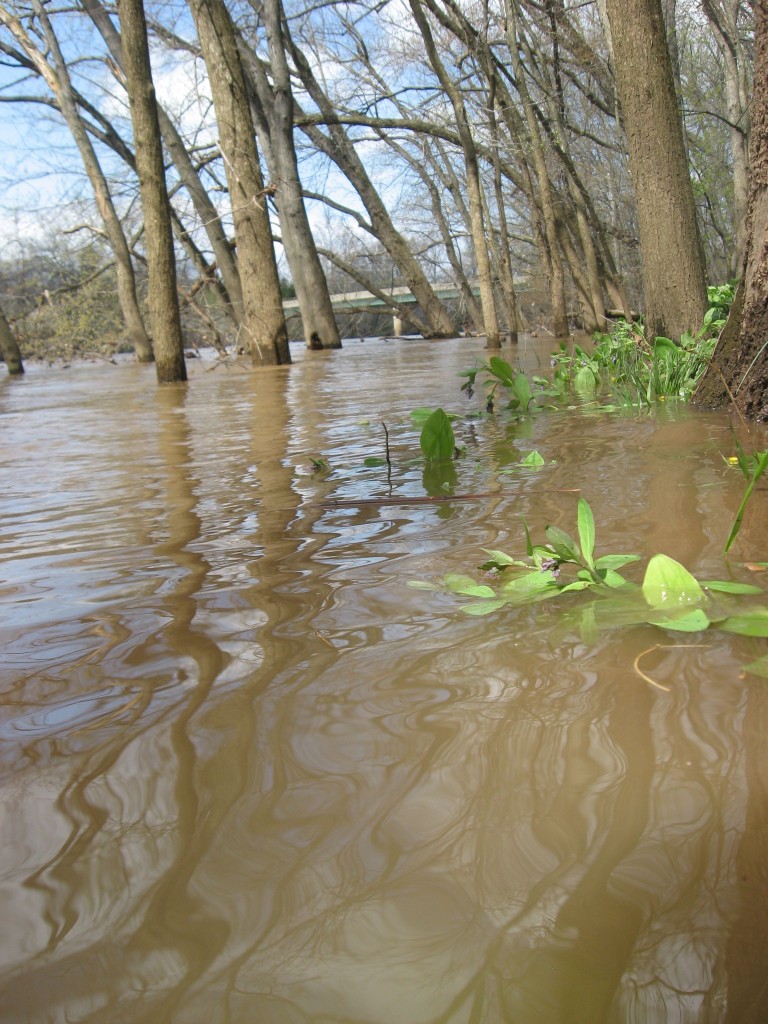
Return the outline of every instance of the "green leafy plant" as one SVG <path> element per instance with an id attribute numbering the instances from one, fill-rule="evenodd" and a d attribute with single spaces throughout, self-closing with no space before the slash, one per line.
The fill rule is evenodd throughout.
<path id="1" fill-rule="evenodd" d="M 521 371 L 512 367 L 509 363 L 497 356 L 493 356 L 487 361 L 459 374 L 467 379 L 461 388 L 471 398 L 476 387 L 478 374 L 484 375 L 483 385 L 486 391 L 486 407 L 488 412 L 492 412 L 495 407 L 500 388 L 508 399 L 505 409 L 528 414 L 534 401 L 534 391 L 526 375 Z"/>
<path id="2" fill-rule="evenodd" d="M 725 324 L 735 297 L 736 287 L 736 282 L 730 282 L 725 284 L 708 287 L 708 309 L 704 319 L 704 328 L 711 333 L 718 333 Z"/>
<path id="3" fill-rule="evenodd" d="M 768 451 L 754 452 L 751 456 L 747 456 L 738 440 L 734 434 L 734 442 L 737 453 L 736 461 L 747 483 L 744 493 L 730 530 L 724 549 L 724 554 L 728 554 L 740 530 L 747 505 L 758 481 L 768 466 Z"/>
<path id="4" fill-rule="evenodd" d="M 672 397 L 687 399 L 693 392 L 706 367 L 716 342 L 716 338 L 707 336 L 703 329 L 695 335 L 685 334 L 677 345 L 670 338 L 658 337 L 651 343 L 646 342 L 636 324 L 630 332 L 625 327 L 610 334 L 599 336 L 593 358 L 603 372 L 604 379 L 617 400 L 624 405 L 650 406 L 657 401 Z"/>
<path id="5" fill-rule="evenodd" d="M 545 527 L 546 544 L 533 544 L 525 519 L 526 558 L 516 558 L 498 550 L 487 550 L 488 559 L 478 568 L 485 573 L 485 583 L 463 574 L 448 574 L 437 584 L 426 581 L 411 581 L 409 585 L 422 590 L 442 590 L 472 599 L 462 607 L 467 614 L 486 615 L 505 607 L 528 605 L 580 592 L 590 600 L 582 606 L 579 622 L 583 637 L 588 638 L 599 628 L 646 624 L 677 632 L 694 633 L 712 628 L 748 637 L 768 637 L 768 605 L 743 603 L 745 599 L 763 595 L 762 588 L 732 580 L 697 580 L 680 562 L 660 552 L 648 561 L 641 584 L 628 579 L 619 571 L 640 559 L 636 554 L 595 554 L 595 523 L 590 505 L 582 498 L 577 504 L 577 538 L 554 526 Z M 744 670 L 768 676 L 768 655 L 746 666 Z"/>
<path id="6" fill-rule="evenodd" d="M 426 460 L 442 460 L 454 458 L 456 446 L 454 433 L 449 417 L 442 408 L 437 408 L 424 420 L 420 438 L 420 446 Z"/>

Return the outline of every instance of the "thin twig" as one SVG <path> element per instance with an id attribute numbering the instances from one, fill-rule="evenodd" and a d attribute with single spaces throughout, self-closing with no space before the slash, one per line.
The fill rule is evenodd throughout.
<path id="1" fill-rule="evenodd" d="M 639 653 L 634 660 L 633 667 L 637 674 L 645 681 L 652 686 L 666 692 L 671 692 L 670 688 L 656 681 L 640 669 L 639 665 L 640 659 L 646 655 L 658 650 L 681 648 L 706 648 L 712 645 L 707 644 L 671 644 L 665 645 L 657 644 Z"/>

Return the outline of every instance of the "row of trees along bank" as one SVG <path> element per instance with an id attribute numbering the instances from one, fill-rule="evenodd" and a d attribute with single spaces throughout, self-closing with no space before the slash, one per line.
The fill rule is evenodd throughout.
<path id="1" fill-rule="evenodd" d="M 29 117 L 42 108 L 66 127 L 97 215 L 73 229 L 99 233 L 109 246 L 125 334 L 139 359 L 156 360 L 159 381 L 180 380 L 185 374 L 178 295 L 249 349 L 255 366 L 290 362 L 274 243 L 288 262 L 308 348 L 336 348 L 341 344 L 330 301 L 329 278 L 386 298 L 387 284 L 407 284 L 418 306 L 388 302 L 392 311 L 428 338 L 451 336 L 457 328 L 432 283 L 451 276 L 463 295 L 466 317 L 492 348 L 516 336 L 520 320 L 515 282 L 524 273 L 547 281 L 550 326 L 556 336 L 567 334 L 574 301 L 586 331 L 604 326 L 604 308 L 644 307 L 648 332 L 676 337 L 701 323 L 708 281 L 746 273 L 720 360 L 762 379 L 765 354 L 746 339 L 761 303 L 749 291 L 766 287 L 759 190 L 764 187 L 765 3 L 740 0 L 602 0 L 584 5 L 558 0 L 501 0 L 480 4 L 441 0 L 301 6 L 277 0 L 189 0 L 188 7 L 120 0 L 115 10 L 96 0 L 53 6 L 39 0 L 0 0 L 0 50 L 8 73 L 0 98 Z M 22 364 L 12 345 L 24 317 L 15 309 L 0 321 L 0 340 L 9 370 Z M 756 384 L 743 406 L 752 415 L 768 415 Z M 185 291 L 174 276 L 179 259 L 198 281 Z M 148 316 L 138 290 L 137 259 L 146 275 Z M 726 386 L 703 388 L 702 400 L 722 401 Z M 752 194 L 747 187 L 750 130 L 752 135 Z M 389 281 L 370 272 L 384 257 Z M 157 101 L 149 60 L 151 49 L 161 103 Z M 749 114 L 754 59 L 754 102 Z"/>

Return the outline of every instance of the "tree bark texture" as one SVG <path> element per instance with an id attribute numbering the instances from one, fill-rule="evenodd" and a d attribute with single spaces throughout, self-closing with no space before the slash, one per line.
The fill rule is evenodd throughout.
<path id="1" fill-rule="evenodd" d="M 648 337 L 665 336 L 677 341 L 685 331 L 698 329 L 704 318 L 707 295 L 704 265 L 696 220 L 696 215 L 660 0 L 605 0 L 613 49 L 613 66 L 627 136 L 631 176 L 636 196 L 643 274 L 646 332 Z"/>
<path id="2" fill-rule="evenodd" d="M 755 7 L 755 61 L 752 117 L 749 213 L 747 223 L 747 245 L 743 276 L 729 317 L 714 354 L 712 362 L 694 397 L 697 404 L 708 406 L 723 406 L 734 400 L 743 417 L 768 421 L 768 3 L 762 0 Z"/>
<path id="3" fill-rule="evenodd" d="M 166 188 L 164 162 L 147 38 L 146 24 L 142 0 L 119 0 L 118 11 L 122 30 L 126 80 L 134 135 L 135 155 L 144 221 L 144 231 L 148 273 L 148 296 L 158 383 L 173 383 L 187 380 L 176 279 L 176 269 L 169 201 Z"/>
<path id="4" fill-rule="evenodd" d="M 0 350 L 9 375 L 22 375 L 24 371 L 21 353 L 19 347 L 18 342 L 6 318 L 2 309 L 0 309 Z"/>
<path id="5" fill-rule="evenodd" d="M 731 146 L 734 199 L 735 242 L 732 267 L 734 276 L 741 274 L 747 243 L 746 227 L 749 202 L 749 142 L 750 126 L 749 93 L 747 79 L 747 69 L 749 65 L 738 24 L 740 1 L 736 0 L 701 0 L 702 8 L 715 34 L 724 64 L 726 97 Z"/>
<path id="6" fill-rule="evenodd" d="M 261 109 L 256 124 L 262 142 L 274 187 L 283 247 L 289 264 L 299 306 L 306 346 L 311 349 L 338 349 L 342 345 L 324 272 L 321 264 L 305 207 L 294 140 L 294 104 L 283 29 L 283 10 L 281 0 L 265 0 L 260 9 L 266 32 L 270 58 L 271 82 L 256 57 L 244 65 L 253 82 L 254 99 Z"/>
<path id="7" fill-rule="evenodd" d="M 241 330 L 255 365 L 277 365 L 291 362 L 267 206 L 267 198 L 256 148 L 254 129 L 247 88 L 232 22 L 223 0 L 189 0 L 208 74 L 218 125 L 220 148 L 225 165 L 235 230 L 239 272 L 243 291 L 244 317 Z"/>

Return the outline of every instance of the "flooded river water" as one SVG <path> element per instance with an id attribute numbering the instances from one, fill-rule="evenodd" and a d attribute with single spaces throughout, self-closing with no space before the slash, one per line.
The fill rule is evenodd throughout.
<path id="1" fill-rule="evenodd" d="M 22 381 L 0 379 L 1 704 L 0 1019 L 5 1023 L 171 1024 L 567 1024 L 758 1021 L 768 1020 L 768 682 L 740 672 L 767 641 L 633 627 L 584 641 L 543 605 L 469 617 L 459 596 L 411 589 L 408 582 L 475 570 L 488 547 L 524 554 L 522 513 L 539 541 L 548 523 L 573 532 L 579 493 L 594 509 L 598 551 L 666 552 L 704 578 L 762 579 L 743 565 L 768 557 L 766 493 L 756 492 L 728 565 L 721 552 L 744 482 L 722 459 L 733 451 L 727 417 L 688 410 L 597 414 L 587 405 L 518 422 L 458 421 L 457 438 L 467 449 L 450 480 L 425 473 L 409 411 L 416 407 L 483 408 L 460 393 L 458 373 L 483 352 L 478 341 L 433 342 L 347 342 L 342 353 L 301 353 L 291 368 L 262 371 L 192 362 L 189 385 L 157 388 L 152 367 L 100 365 L 31 370 Z M 525 367 L 548 366 L 548 342 L 520 342 Z M 384 455 L 383 420 L 389 429 L 392 467 L 364 467 L 364 458 Z M 534 448 L 548 463 L 537 471 L 510 468 Z"/>

